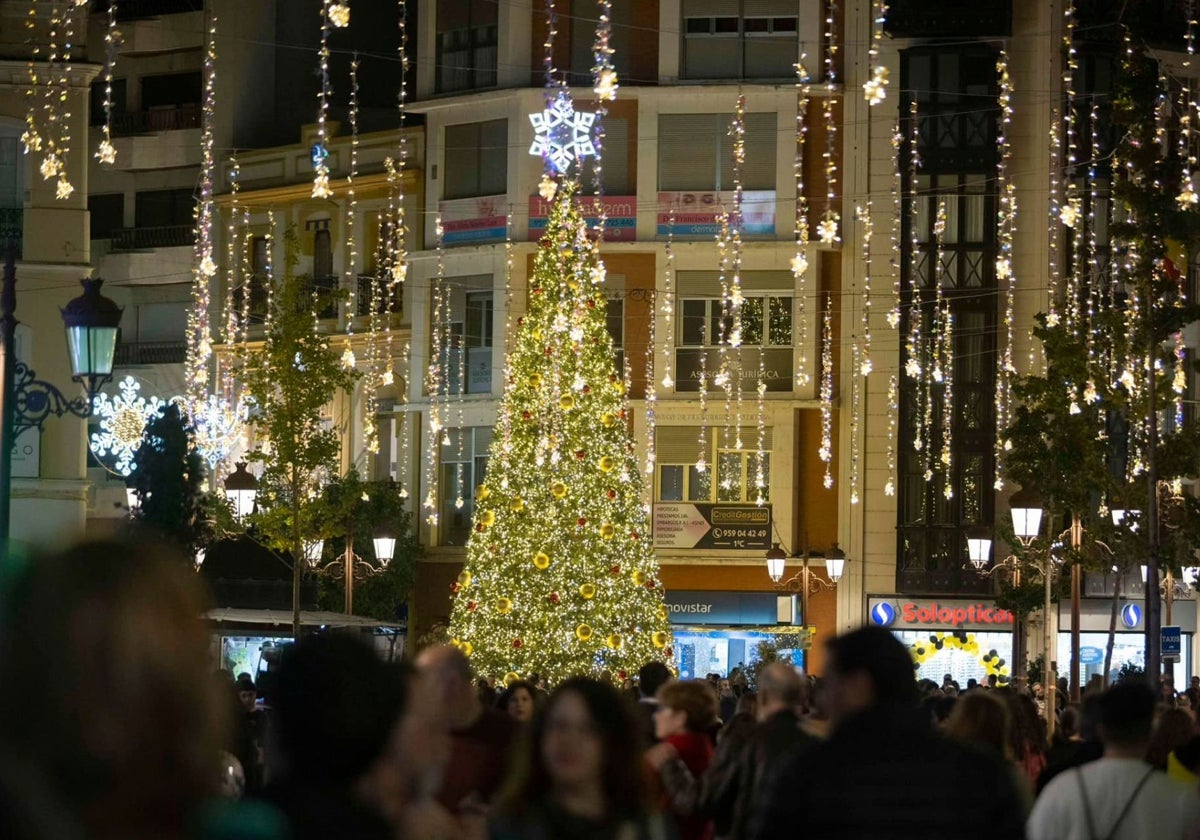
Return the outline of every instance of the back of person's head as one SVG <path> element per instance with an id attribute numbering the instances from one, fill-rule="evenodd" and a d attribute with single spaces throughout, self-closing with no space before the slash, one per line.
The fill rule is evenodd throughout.
<path id="1" fill-rule="evenodd" d="M 1078 732 L 1080 737 L 1085 741 L 1095 742 L 1100 740 L 1099 730 L 1101 721 L 1100 706 L 1100 699 L 1102 695 L 1099 691 L 1083 694 L 1080 705 Z"/>
<path id="2" fill-rule="evenodd" d="M 794 666 L 784 662 L 773 662 L 759 672 L 757 685 L 760 696 L 759 703 L 764 706 L 793 708 L 807 701 L 807 683 Z"/>
<path id="3" fill-rule="evenodd" d="M 660 705 L 684 712 L 686 716 L 686 728 L 694 732 L 704 732 L 714 725 L 718 718 L 718 705 L 717 698 L 707 680 L 670 681 L 659 689 L 656 696 Z"/>
<path id="4" fill-rule="evenodd" d="M 519 813 L 553 796 L 555 783 L 546 760 L 544 748 L 550 727 L 555 725 L 556 709 L 568 695 L 577 697 L 586 708 L 591 730 L 599 741 L 603 752 L 602 785 L 608 814 L 622 816 L 641 813 L 648 804 L 646 787 L 643 783 L 641 727 L 628 701 L 611 684 L 586 677 L 575 677 L 560 683 L 536 712 L 527 738 L 521 745 L 508 784 L 499 797 L 496 810 L 501 813 Z"/>
<path id="5" fill-rule="evenodd" d="M 944 696 L 942 697 L 932 698 L 932 711 L 935 722 L 939 724 L 944 724 L 950 717 L 958 702 L 958 697 L 953 697 Z"/>
<path id="6" fill-rule="evenodd" d="M 735 715 L 748 715 L 752 717 L 756 715 L 759 703 L 757 692 L 745 689 L 739 697 L 735 709 Z"/>
<path id="7" fill-rule="evenodd" d="M 209 634 L 202 621 L 208 605 L 201 584 L 187 561 L 163 546 L 139 539 L 88 541 L 15 572 L 0 607 L 0 751 L 46 785 L 85 826 L 89 838 L 179 836 L 203 800 L 216 792 L 230 709 L 228 684 L 213 679 Z"/>
<path id="8" fill-rule="evenodd" d="M 1056 732 L 1062 739 L 1068 739 L 1078 735 L 1079 731 L 1080 710 L 1077 704 L 1072 703 L 1065 707 L 1062 711 L 1059 717 L 1059 723 Z"/>
<path id="9" fill-rule="evenodd" d="M 274 707 L 278 726 L 279 775 L 294 784 L 344 786 L 360 778 L 383 753 L 392 730 L 401 717 L 406 701 L 406 681 L 401 667 L 383 662 L 367 644 L 354 637 L 337 632 L 305 637 L 284 654 L 279 673 Z"/>
<path id="10" fill-rule="evenodd" d="M 973 692 L 957 699 L 943 730 L 947 736 L 964 743 L 987 748 L 999 755 L 1006 756 L 1010 754 L 1010 734 L 1011 720 L 1009 708 L 1004 701 L 989 693 Z"/>
<path id="11" fill-rule="evenodd" d="M 652 661 L 643 665 L 638 672 L 638 689 L 641 696 L 651 698 L 656 696 L 659 689 L 673 678 L 670 670 L 662 661 Z"/>
<path id="12" fill-rule="evenodd" d="M 1146 754 L 1146 761 L 1162 769 L 1166 769 L 1168 756 L 1177 748 L 1186 743 L 1197 734 L 1195 721 L 1187 711 L 1175 708 L 1163 709 L 1154 721 Z"/>
<path id="13" fill-rule="evenodd" d="M 847 675 L 857 672 L 864 672 L 872 684 L 875 706 L 916 706 L 917 696 L 913 660 L 908 650 L 890 631 L 875 627 L 863 627 L 832 639 L 826 644 L 830 658 L 829 667 L 836 674 Z"/>
<path id="14" fill-rule="evenodd" d="M 1156 703 L 1156 698 L 1152 689 L 1141 681 L 1124 681 L 1101 695 L 1099 707 L 1100 715 L 1100 736 L 1106 746 L 1135 747 L 1146 742 L 1150 736 Z"/>

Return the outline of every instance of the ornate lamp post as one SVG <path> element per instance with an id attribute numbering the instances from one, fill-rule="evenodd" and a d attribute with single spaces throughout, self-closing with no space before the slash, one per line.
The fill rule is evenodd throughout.
<path id="1" fill-rule="evenodd" d="M 789 554 L 781 546 L 780 542 L 774 542 L 765 555 L 768 574 L 777 589 L 786 589 L 800 594 L 801 604 L 802 628 L 808 628 L 808 601 L 809 595 L 821 590 L 835 588 L 843 575 L 847 559 L 845 553 L 835 543 L 824 555 L 826 570 L 830 583 L 812 575 L 809 563 L 812 556 L 806 546 L 799 555 L 790 556 L 802 560 L 802 568 L 784 582 L 783 578 Z"/>
<path id="2" fill-rule="evenodd" d="M 224 482 L 225 494 L 233 506 L 235 515 L 240 521 L 253 512 L 257 494 L 258 480 L 252 473 L 248 472 L 246 461 L 237 462 L 235 471 L 228 476 Z"/>
<path id="3" fill-rule="evenodd" d="M 16 326 L 16 247 L 10 242 L 6 251 L 0 299 L 0 552 L 6 546 L 10 531 L 11 457 L 17 435 L 29 428 L 41 428 L 50 416 L 61 417 L 69 414 L 82 418 L 90 417 L 94 398 L 104 383 L 111 379 L 114 355 L 122 310 L 115 302 L 101 294 L 102 279 L 82 279 L 83 294 L 69 302 L 61 311 L 65 327 L 73 381 L 84 384 L 85 394 L 71 399 L 50 382 L 38 380 L 35 372 L 22 362 L 16 362 L 14 344 Z"/>

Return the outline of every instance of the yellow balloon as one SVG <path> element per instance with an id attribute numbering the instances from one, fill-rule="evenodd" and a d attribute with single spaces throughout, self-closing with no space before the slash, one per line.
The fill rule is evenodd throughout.
<path id="1" fill-rule="evenodd" d="M 542 375 L 538 373 L 534 373 L 529 376 L 528 380 L 531 387 L 537 388 L 541 386 L 542 380 Z"/>
<path id="2" fill-rule="evenodd" d="M 596 586 L 591 583 L 585 583 L 580 586 L 579 591 L 580 595 L 585 599 L 590 600 L 596 595 Z"/>
<path id="3" fill-rule="evenodd" d="M 618 379 L 612 383 L 613 387 L 617 394 L 621 395 L 625 393 L 625 385 L 623 380 Z"/>
<path id="4" fill-rule="evenodd" d="M 510 506 L 510 510 L 516 512 L 521 512 L 524 508 L 524 501 L 519 496 L 511 501 Z"/>
<path id="5" fill-rule="evenodd" d="M 668 611 L 665 606 L 659 605 L 657 612 L 658 618 L 662 620 L 668 620 Z"/>
<path id="6" fill-rule="evenodd" d="M 610 412 L 604 412 L 601 416 L 601 423 L 606 427 L 611 427 L 615 425 L 616 421 L 616 415 Z"/>
<path id="7" fill-rule="evenodd" d="M 480 501 L 486 500 L 490 495 L 490 490 L 486 485 L 482 484 L 476 488 L 476 499 Z"/>
<path id="8" fill-rule="evenodd" d="M 485 527 L 489 527 L 494 524 L 496 517 L 495 511 L 490 509 L 483 512 L 480 517 L 480 524 Z"/>
<path id="9" fill-rule="evenodd" d="M 593 631 L 589 624 L 579 624 L 576 628 L 575 632 L 577 637 L 580 641 L 587 641 L 591 638 Z"/>
<path id="10" fill-rule="evenodd" d="M 465 656 L 470 657 L 473 652 L 473 645 L 469 641 L 461 643 L 460 649 Z"/>
<path id="11" fill-rule="evenodd" d="M 520 675 L 515 672 L 509 671 L 511 672 L 506 673 L 503 679 L 504 684 L 508 686 L 515 682 L 519 681 L 521 679 Z"/>
<path id="12" fill-rule="evenodd" d="M 612 539 L 616 532 L 615 526 L 610 523 L 603 523 L 600 527 L 599 532 L 602 537 L 606 539 Z"/>
<path id="13" fill-rule="evenodd" d="M 533 560 L 533 565 L 540 570 L 544 570 L 548 568 L 550 564 L 550 557 L 543 552 L 538 551 Z"/>
<path id="14" fill-rule="evenodd" d="M 644 572 L 640 570 L 635 570 L 632 574 L 632 579 L 635 585 L 642 586 L 646 583 L 647 578 Z"/>

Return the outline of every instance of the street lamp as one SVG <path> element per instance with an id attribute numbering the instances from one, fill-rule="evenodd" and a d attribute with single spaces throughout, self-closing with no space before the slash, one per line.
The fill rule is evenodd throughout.
<path id="1" fill-rule="evenodd" d="M 50 382 L 37 379 L 35 371 L 15 359 L 16 303 L 16 246 L 11 240 L 7 245 L 0 298 L 0 548 L 7 543 L 10 531 L 11 457 L 17 436 L 30 427 L 42 429 L 49 416 L 61 417 L 70 414 L 83 419 L 91 416 L 94 398 L 104 383 L 110 379 L 122 310 L 116 303 L 101 294 L 102 279 L 82 279 L 83 293 L 60 310 L 65 326 L 73 380 L 85 385 L 85 395 L 70 398 Z"/>
<path id="2" fill-rule="evenodd" d="M 243 461 L 238 461 L 234 472 L 227 477 L 224 482 L 224 488 L 226 497 L 233 505 L 235 517 L 240 520 L 253 512 L 257 494 L 258 480 L 253 474 L 247 471 L 247 463 Z"/>
<path id="3" fill-rule="evenodd" d="M 305 542 L 304 547 L 304 552 L 305 558 L 309 563 L 311 568 L 316 568 L 322 559 L 324 544 L 324 539 L 316 539 Z"/>
<path id="4" fill-rule="evenodd" d="M 1053 641 L 1050 631 L 1051 619 L 1053 561 L 1048 550 L 1041 569 L 1044 583 L 1043 628 L 1044 683 L 1046 694 L 1046 709 L 1047 737 L 1053 736 L 1055 721 L 1056 674 L 1051 668 L 1054 654 Z M 1042 499 L 1032 487 L 1024 487 L 1011 496 L 1009 505 L 1015 537 L 1028 549 L 1038 536 L 1044 512 Z M 1022 659 L 1017 657 L 1017 666 L 1022 667 Z"/>
<path id="5" fill-rule="evenodd" d="M 967 538 L 968 558 L 977 571 L 982 571 L 989 561 L 992 544 L 990 533 L 987 529 L 981 526 L 977 526 L 967 530 Z"/>
<path id="6" fill-rule="evenodd" d="M 777 584 L 782 579 L 786 565 L 787 553 L 783 550 L 778 542 L 774 542 L 766 554 L 767 566 L 769 576 L 773 582 Z"/>
<path id="7" fill-rule="evenodd" d="M 197 572 L 201 569 L 206 557 L 206 549 L 203 547 L 196 549 L 194 557 L 194 567 Z"/>
<path id="8" fill-rule="evenodd" d="M 387 525 L 380 525 L 373 531 L 373 541 L 376 558 L 382 569 L 386 568 L 393 558 L 397 539 L 394 529 Z"/>
<path id="9" fill-rule="evenodd" d="M 827 573 L 831 581 L 836 585 L 840 580 L 843 574 L 844 567 L 846 560 L 846 555 L 838 546 L 836 541 L 828 552 L 826 552 L 825 559 Z"/>
<path id="10" fill-rule="evenodd" d="M 1043 514 L 1042 500 L 1038 493 L 1030 487 L 1026 487 L 1013 494 L 1010 498 L 1010 511 L 1015 535 L 1027 548 L 1039 534 L 1041 521 Z"/>

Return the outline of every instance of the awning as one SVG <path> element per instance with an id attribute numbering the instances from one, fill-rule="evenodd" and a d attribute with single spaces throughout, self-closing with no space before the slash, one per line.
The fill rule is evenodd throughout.
<path id="1" fill-rule="evenodd" d="M 218 624 L 244 624 L 278 626 L 288 628 L 292 627 L 293 613 L 287 610 L 277 610 L 237 608 L 216 608 L 206 613 L 206 618 Z M 330 611 L 305 610 L 300 613 L 301 627 L 345 627 L 378 628 L 397 630 L 403 629 L 403 625 L 381 621 L 368 617 L 356 616 Z"/>

